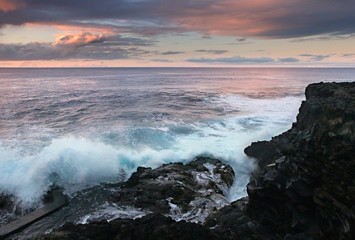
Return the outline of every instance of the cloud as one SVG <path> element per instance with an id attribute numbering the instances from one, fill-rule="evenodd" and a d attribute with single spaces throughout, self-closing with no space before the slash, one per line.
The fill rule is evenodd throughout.
<path id="1" fill-rule="evenodd" d="M 285 63 L 292 63 L 299 62 L 300 60 L 296 58 L 289 57 L 287 58 L 282 58 L 278 59 L 278 62 Z"/>
<path id="2" fill-rule="evenodd" d="M 327 41 L 338 40 L 342 40 L 351 38 L 355 37 L 355 34 L 352 33 L 348 34 L 343 34 L 339 35 L 335 33 L 330 33 L 332 34 L 325 34 L 320 36 L 312 37 L 299 38 L 290 40 L 290 42 L 298 42 L 315 41 Z"/>
<path id="3" fill-rule="evenodd" d="M 195 50 L 195 52 L 200 52 L 204 53 L 217 54 L 215 55 L 223 54 L 228 52 L 228 50 L 210 50 L 198 49 L 200 50 Z"/>
<path id="4" fill-rule="evenodd" d="M 104 35 L 100 34 L 101 35 L 89 33 L 87 32 L 82 32 L 84 33 L 74 34 L 69 34 L 60 36 L 56 41 L 56 44 L 64 44 L 79 45 L 83 45 L 93 43 L 101 43 L 105 41 L 105 39 Z"/>
<path id="5" fill-rule="evenodd" d="M 52 60 L 75 59 L 100 59 L 104 60 L 113 59 L 140 58 L 138 57 L 150 53 L 149 51 L 141 49 L 140 47 L 153 45 L 153 41 L 137 38 L 125 38 L 118 35 L 106 35 L 83 32 L 76 34 L 69 34 L 58 37 L 55 43 L 43 42 L 34 42 L 26 44 L 0 44 L 0 60 L 5 61 L 36 60 Z"/>
<path id="6" fill-rule="evenodd" d="M 19 0 L 0 0 L 0 11 L 5 12 L 12 11 L 25 6 L 25 3 L 23 1 Z"/>
<path id="7" fill-rule="evenodd" d="M 330 57 L 330 55 L 321 55 L 305 54 L 301 54 L 298 56 L 307 57 L 311 60 L 316 61 L 321 61 L 325 59 Z"/>
<path id="8" fill-rule="evenodd" d="M 208 34 L 206 34 L 202 36 L 202 39 L 211 39 L 211 36 Z"/>
<path id="9" fill-rule="evenodd" d="M 74 46 L 76 45 L 54 45 L 50 43 L 44 43 L 34 42 L 36 43 L 22 44 L 0 44 L 0 60 L 5 61 L 12 61 L 35 60 L 52 60 L 75 59 L 117 59 L 128 58 L 129 51 L 121 48 L 97 48 L 93 46 L 79 47 Z"/>
<path id="10" fill-rule="evenodd" d="M 355 53 L 346 53 L 348 54 L 344 54 L 341 56 L 346 57 L 351 57 L 355 56 Z"/>
<path id="11" fill-rule="evenodd" d="M 238 56 L 232 56 L 234 57 L 224 58 L 205 58 L 189 59 L 185 60 L 188 62 L 203 63 L 218 63 L 237 64 L 249 64 L 266 63 L 270 63 L 274 62 L 274 59 L 267 57 L 253 58 L 249 58 Z"/>
<path id="12" fill-rule="evenodd" d="M 171 55 L 182 54 L 185 52 L 179 51 L 168 51 L 166 52 L 162 52 L 161 55 Z"/>
<path id="13" fill-rule="evenodd" d="M 291 38 L 306 37 L 324 34 L 329 34 L 336 36 L 355 33 L 355 1 L 349 0 L 295 0 L 291 1 L 273 0 L 181 0 L 146 0 L 142 1 L 110 0 L 101 1 L 93 0 L 63 0 L 59 1 L 39 0 L 0 0 L 0 26 L 27 24 L 25 23 L 70 26 L 88 28 L 92 27 L 108 29 L 116 33 L 131 33 L 139 35 L 150 36 L 169 33 L 179 33 L 192 31 L 201 33 L 205 37 L 214 35 L 233 36 L 244 36 L 240 40 L 252 36 L 267 38 Z"/>
<path id="14" fill-rule="evenodd" d="M 184 16 L 175 18 L 185 29 L 218 35 L 254 36 L 266 38 L 290 38 L 310 36 L 331 33 L 338 35 L 346 34 L 355 32 L 355 14 L 355 2 L 343 0 L 339 1 L 329 0 L 296 0 L 292 1 L 272 0 L 241 0 L 237 1 L 231 0 L 221 0 L 213 3 L 205 7 L 198 10 L 188 10 Z"/>
<path id="15" fill-rule="evenodd" d="M 152 59 L 152 61 L 157 62 L 164 62 L 162 63 L 173 62 L 171 60 L 165 59 Z"/>

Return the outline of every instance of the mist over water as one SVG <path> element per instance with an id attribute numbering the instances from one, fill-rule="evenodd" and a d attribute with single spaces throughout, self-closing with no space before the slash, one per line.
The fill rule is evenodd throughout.
<path id="1" fill-rule="evenodd" d="M 158 69 L 136 68 L 120 69 L 109 68 L 105 69 L 0 69 L 0 192 L 14 195 L 19 204 L 25 207 L 39 207 L 42 196 L 54 185 L 62 187 L 69 196 L 73 196 L 82 189 L 105 182 L 125 181 L 139 166 L 156 167 L 169 162 L 187 162 L 199 155 L 215 157 L 232 166 L 236 173 L 235 182 L 228 195 L 231 201 L 246 195 L 245 186 L 254 167 L 253 161 L 244 155 L 243 150 L 253 141 L 268 139 L 290 128 L 295 119 L 301 102 L 304 98 L 304 89 L 309 83 L 324 81 L 352 81 L 355 74 L 355 69 L 182 69 L 178 68 Z"/>

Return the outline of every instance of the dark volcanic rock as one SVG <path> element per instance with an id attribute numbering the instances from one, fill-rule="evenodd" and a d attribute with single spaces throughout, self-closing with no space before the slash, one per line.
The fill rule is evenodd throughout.
<path id="1" fill-rule="evenodd" d="M 63 226 L 50 234 L 38 236 L 34 239 L 41 240 L 70 240 L 74 239 L 81 240 L 102 240 L 112 239 L 137 240 L 164 240 L 168 239 L 175 240 L 201 240 L 212 239 L 216 240 L 223 239 L 218 234 L 214 233 L 206 227 L 198 224 L 181 221 L 177 222 L 168 217 L 163 216 L 160 214 L 150 214 L 137 220 L 125 219 L 117 219 L 110 222 L 104 221 L 84 225 L 80 224 L 76 225 L 71 223 L 67 223 Z"/>
<path id="2" fill-rule="evenodd" d="M 176 219 L 183 219 L 196 222 L 202 221 L 213 211 L 225 205 L 229 204 L 225 196 L 226 192 L 233 183 L 234 175 L 234 171 L 230 166 L 226 165 L 215 159 L 200 157 L 186 165 L 179 163 L 174 163 L 166 164 L 156 169 L 146 168 L 139 167 L 136 172 L 132 174 L 128 181 L 123 184 L 118 195 L 114 196 L 115 200 L 120 205 L 127 205 L 164 214 L 170 214 Z"/>
<path id="3" fill-rule="evenodd" d="M 245 150 L 246 153 L 261 160 L 259 172 L 255 174 L 248 185 L 249 202 L 248 207 L 248 215 L 259 223 L 259 226 L 267 226 L 274 234 L 275 239 L 355 239 L 355 233 L 355 137 L 355 83 L 322 83 L 309 85 L 306 90 L 306 100 L 302 103 L 297 120 L 292 129 L 274 138 L 269 142 L 256 143 Z"/>
<path id="4" fill-rule="evenodd" d="M 34 210 L 29 208 L 25 209 L 21 207 L 21 205 L 16 202 L 16 198 L 12 195 L 10 194 L 0 193 L 0 226 L 4 225 L 24 215 L 25 215 Z"/>
<path id="5" fill-rule="evenodd" d="M 218 235 L 222 236 L 226 239 L 250 240 L 254 239 L 258 239 L 258 234 L 256 231 L 256 225 L 252 219 L 246 213 L 248 201 L 247 197 L 240 199 L 221 209 L 218 212 L 211 215 L 209 217 L 206 221 L 205 225 L 214 230 Z"/>
<path id="6" fill-rule="evenodd" d="M 0 226 L 5 224 L 16 218 L 15 211 L 13 210 L 17 208 L 14 207 L 16 206 L 14 201 L 13 200 L 13 196 L 5 194 L 0 194 Z"/>
<path id="7" fill-rule="evenodd" d="M 220 235 L 215 233 L 207 227 L 203 225 L 191 222 L 202 222 L 207 216 L 223 206 L 229 204 L 225 197 L 225 193 L 233 183 L 234 175 L 233 169 L 229 166 L 215 159 L 200 157 L 185 165 L 178 163 L 174 163 L 166 164 L 156 169 L 146 168 L 141 167 L 123 184 L 119 185 L 120 189 L 119 194 L 112 197 L 111 201 L 114 201 L 121 206 L 124 205 L 132 206 L 153 212 L 139 219 L 118 219 L 111 221 L 92 222 L 88 224 L 79 224 L 67 223 L 60 228 L 47 235 L 40 235 L 35 239 L 123 239 L 127 240 L 132 239 L 148 240 L 163 239 L 218 239 L 225 239 Z M 163 216 L 162 214 L 174 216 L 174 220 L 170 217 Z M 185 219 L 180 221 L 175 221 L 180 219 Z"/>

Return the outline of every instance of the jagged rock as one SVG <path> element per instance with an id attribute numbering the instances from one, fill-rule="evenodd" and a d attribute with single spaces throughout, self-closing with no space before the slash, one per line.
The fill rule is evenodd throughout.
<path id="1" fill-rule="evenodd" d="M 355 196 L 353 192 L 355 185 L 355 83 L 321 83 L 309 85 L 306 90 L 306 101 L 303 102 L 297 117 L 297 121 L 290 130 L 274 138 L 269 142 L 253 144 L 244 152 L 261 160 L 260 171 L 254 174 L 247 188 L 249 197 L 248 216 L 257 221 L 259 228 L 267 226 L 277 238 L 294 239 L 355 239 Z"/>
<path id="2" fill-rule="evenodd" d="M 229 204 L 225 196 L 227 191 L 233 182 L 234 176 L 234 171 L 230 166 L 226 165 L 215 159 L 200 157 L 186 165 L 179 163 L 174 163 L 166 164 L 156 169 L 139 167 L 136 172 L 132 174 L 128 181 L 123 184 L 118 194 L 114 196 L 114 200 L 121 205 L 128 205 L 164 214 L 170 214 L 176 219 L 183 219 L 196 222 L 202 221 L 213 211 L 225 205 Z"/>
<path id="3" fill-rule="evenodd" d="M 174 163 L 166 164 L 156 169 L 139 167 L 137 170 L 125 183 L 116 185 L 120 189 L 118 194 L 112 196 L 110 200 L 121 206 L 124 205 L 132 206 L 153 212 L 140 219 L 118 219 L 111 221 L 92 222 L 84 225 L 69 223 L 47 235 L 40 235 L 35 239 L 144 239 L 224 239 L 223 237 L 215 233 L 207 227 L 193 222 L 203 222 L 206 217 L 229 203 L 225 197 L 225 193 L 233 183 L 234 175 L 233 169 L 229 166 L 222 163 L 218 160 L 210 158 L 198 157 L 193 161 L 185 165 L 181 163 Z M 164 216 L 162 214 L 172 216 L 174 219 Z"/>

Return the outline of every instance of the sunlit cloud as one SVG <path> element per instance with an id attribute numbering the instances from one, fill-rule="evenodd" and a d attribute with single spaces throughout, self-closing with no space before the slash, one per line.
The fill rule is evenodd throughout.
<path id="1" fill-rule="evenodd" d="M 154 44 L 154 41 L 140 38 L 134 38 L 122 37 L 119 35 L 111 35 L 95 34 L 84 32 L 79 32 L 81 33 L 63 35 L 58 37 L 55 43 L 43 42 L 34 42 L 26 44 L 0 44 L 0 60 L 5 61 L 39 60 L 82 59 L 121 59 L 133 56 L 138 57 L 150 53 L 149 51 L 138 48 L 144 46 L 150 46 Z"/>
<path id="2" fill-rule="evenodd" d="M 71 34 L 63 35 L 61 36 L 57 39 L 55 44 L 64 44 L 83 45 L 93 43 L 104 42 L 106 38 L 105 37 L 105 36 L 101 34 L 99 35 L 86 32 L 87 33 Z"/>

